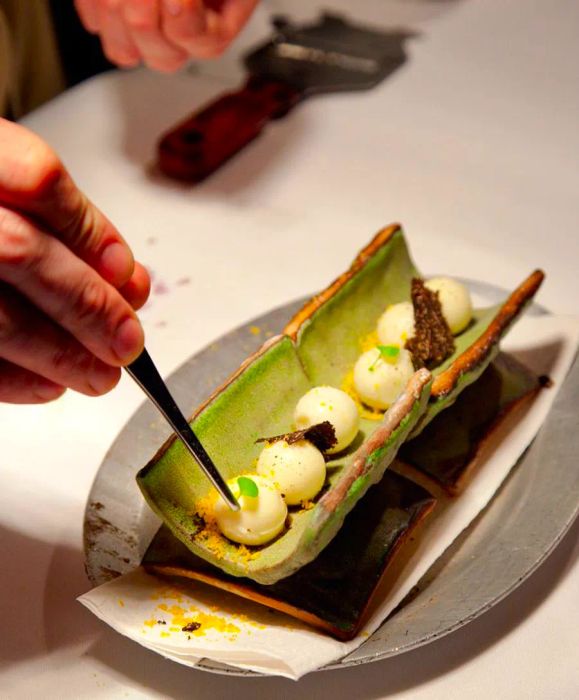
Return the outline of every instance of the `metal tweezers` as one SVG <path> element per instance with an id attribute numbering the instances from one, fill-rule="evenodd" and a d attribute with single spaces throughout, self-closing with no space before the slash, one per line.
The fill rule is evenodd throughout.
<path id="1" fill-rule="evenodd" d="M 130 375 L 155 405 L 171 426 L 177 435 L 185 445 L 197 464 L 209 479 L 230 508 L 235 511 L 239 511 L 239 505 L 225 481 L 210 457 L 193 431 L 173 398 L 146 349 L 144 349 L 140 356 L 125 368 Z"/>

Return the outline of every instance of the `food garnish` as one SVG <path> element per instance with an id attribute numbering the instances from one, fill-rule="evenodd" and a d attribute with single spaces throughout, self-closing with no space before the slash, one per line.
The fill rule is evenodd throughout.
<path id="1" fill-rule="evenodd" d="M 336 434 L 333 425 L 327 420 L 302 429 L 279 435 L 268 437 L 263 437 L 256 440 L 256 444 L 264 442 L 271 443 L 278 441 L 284 440 L 290 445 L 305 439 L 317 447 L 321 452 L 325 452 L 332 448 L 337 442 Z"/>
<path id="2" fill-rule="evenodd" d="M 259 489 L 256 483 L 252 478 L 245 476 L 241 476 L 237 478 L 237 483 L 239 487 L 239 492 L 240 496 L 246 496 L 252 498 L 257 498 L 259 494 Z"/>
<path id="3" fill-rule="evenodd" d="M 411 294 L 414 311 L 415 325 L 415 335 L 406 342 L 406 349 L 411 351 L 415 368 L 425 367 L 430 369 L 438 366 L 454 352 L 455 344 L 451 330 L 443 315 L 438 293 L 430 290 L 420 278 L 413 278 L 411 285 Z"/>

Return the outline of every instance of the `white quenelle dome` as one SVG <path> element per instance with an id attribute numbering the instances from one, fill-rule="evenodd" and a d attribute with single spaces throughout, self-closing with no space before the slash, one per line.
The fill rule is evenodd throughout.
<path id="1" fill-rule="evenodd" d="M 337 443 L 328 453 L 336 453 L 341 451 L 351 444 L 358 432 L 359 426 L 359 416 L 357 406 L 351 397 L 343 391 L 330 386 L 319 386 L 308 391 L 299 401 L 295 409 L 294 418 L 296 429 L 303 429 L 328 420 L 334 428 L 336 435 Z"/>
<path id="2" fill-rule="evenodd" d="M 326 467 L 323 455 L 310 441 L 304 439 L 290 445 L 286 440 L 278 440 L 265 446 L 259 457 L 257 465 L 257 473 L 271 480 L 282 495 L 288 505 L 297 505 L 301 502 L 314 498 L 320 491 L 325 481 L 326 473 Z"/>
<path id="3" fill-rule="evenodd" d="M 425 286 L 430 290 L 438 293 L 443 315 L 452 333 L 456 335 L 463 331 L 468 325 L 472 318 L 472 303 L 468 289 L 461 283 L 453 279 L 445 277 L 439 277 L 430 279 L 425 282 Z"/>
<path id="4" fill-rule="evenodd" d="M 354 386 L 361 400 L 370 407 L 386 410 L 396 399 L 403 390 L 414 373 L 411 353 L 403 348 L 399 350 L 398 354 L 394 361 L 383 358 L 379 348 L 373 348 L 360 356 L 354 368 Z"/>
<path id="5" fill-rule="evenodd" d="M 218 527 L 223 535 L 234 542 L 247 545 L 259 545 L 267 543 L 273 539 L 283 530 L 287 516 L 287 507 L 280 493 L 271 480 L 258 475 L 246 475 L 258 486 L 258 495 L 254 497 L 241 495 L 237 478 L 229 479 L 227 483 L 240 506 L 240 511 L 232 511 L 220 496 L 214 505 L 214 513 Z"/>
<path id="6" fill-rule="evenodd" d="M 407 341 L 413 337 L 415 332 L 414 317 L 414 312 L 412 303 L 408 301 L 389 306 L 379 319 L 377 326 L 377 333 L 380 343 L 384 345 L 395 345 L 400 347 L 404 347 Z"/>

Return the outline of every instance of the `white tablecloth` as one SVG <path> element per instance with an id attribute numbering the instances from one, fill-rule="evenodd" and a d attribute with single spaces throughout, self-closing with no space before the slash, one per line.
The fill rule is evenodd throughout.
<path id="1" fill-rule="evenodd" d="M 81 186 L 108 213 L 155 276 L 152 300 L 142 313 L 149 349 L 165 375 L 221 333 L 273 307 L 322 287 L 338 273 L 378 228 L 396 219 L 404 223 L 419 268 L 482 279 L 510 288 L 537 265 L 549 274 L 539 300 L 558 313 L 577 313 L 579 108 L 579 5 L 572 0 L 425 2 L 357 2 L 359 19 L 417 29 L 406 65 L 371 92 L 320 97 L 301 104 L 285 119 L 270 125 L 260 139 L 203 185 L 193 189 L 168 182 L 150 170 L 157 135 L 208 99 L 239 84 L 242 74 L 236 59 L 242 50 L 267 34 L 266 9 L 283 9 L 282 1 L 261 8 L 229 57 L 170 78 L 140 71 L 103 75 L 62 96 L 24 120 L 56 148 Z M 97 400 L 70 394 L 50 406 L 0 406 L 0 621 L 0 698 L 230 697 L 339 698 L 573 698 L 579 689 L 577 604 L 579 584 L 577 525 L 539 570 L 514 593 L 482 617 L 440 641 L 397 658 L 348 670 L 315 674 L 300 681 L 231 679 L 182 668 L 141 648 L 104 627 L 74 600 L 89 586 L 84 574 L 81 538 L 83 507 L 93 478 L 109 445 L 143 398 L 127 378 L 111 395 Z M 303 1 L 292 3 L 294 16 L 314 14 Z M 344 1 L 333 5 L 344 10 L 352 5 Z"/>

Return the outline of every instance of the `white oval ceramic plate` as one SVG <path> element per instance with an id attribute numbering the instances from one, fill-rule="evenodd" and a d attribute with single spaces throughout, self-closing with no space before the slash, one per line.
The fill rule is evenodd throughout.
<path id="1" fill-rule="evenodd" d="M 405 652 L 437 639 L 464 625 L 489 609 L 522 583 L 541 563 L 562 538 L 578 513 L 579 481 L 573 447 L 567 437 L 576 427 L 569 417 L 579 412 L 579 361 L 576 361 L 540 433 L 488 507 L 443 555 L 423 578 L 411 596 L 359 648 L 330 667 L 334 668 L 370 662 Z M 171 432 L 151 403 L 145 402 L 124 427 L 103 461 L 89 495 L 85 520 L 85 558 L 88 575 L 95 586 L 137 567 L 160 522 L 146 504 L 135 482 L 135 474 L 153 455 Z M 168 384 L 178 403 L 187 415 L 235 370 L 241 362 L 268 337 L 277 333 L 302 304 L 300 300 L 259 317 L 225 335 L 191 358 L 168 378 Z M 472 291 L 488 303 L 498 303 L 506 296 L 504 291 L 483 283 L 466 281 Z M 200 667 L 212 672 L 245 675 L 252 674 L 204 659 Z M 529 313 L 543 313 L 535 305 Z"/>

